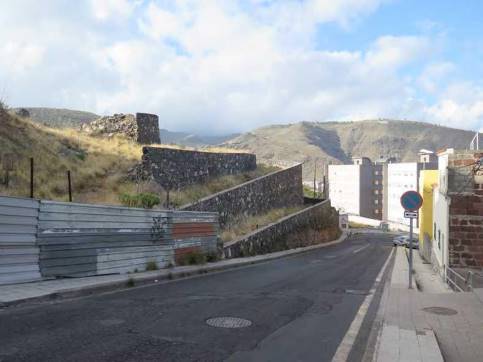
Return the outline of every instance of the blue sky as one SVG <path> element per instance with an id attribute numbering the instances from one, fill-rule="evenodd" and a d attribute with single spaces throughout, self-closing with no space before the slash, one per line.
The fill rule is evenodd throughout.
<path id="1" fill-rule="evenodd" d="M 91 0 L 80 1 L 58 0 L 0 1 L 0 96 L 13 106 L 45 106 L 89 110 L 100 114 L 150 112 L 159 114 L 161 127 L 176 130 L 216 134 L 243 131 L 270 124 L 303 121 L 361 120 L 371 118 L 409 119 L 474 130 L 483 129 L 483 27 L 479 18 L 483 12 L 483 1 L 349 0 L 201 0 Z"/>

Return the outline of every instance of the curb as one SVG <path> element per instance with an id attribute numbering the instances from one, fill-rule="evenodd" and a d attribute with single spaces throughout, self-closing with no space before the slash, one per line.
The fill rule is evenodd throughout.
<path id="1" fill-rule="evenodd" d="M 238 260 L 240 261 L 228 264 L 220 264 L 224 261 L 195 267 L 178 267 L 178 269 L 185 268 L 188 270 L 180 270 L 166 271 L 166 269 L 148 274 L 141 275 L 129 274 L 122 275 L 123 279 L 121 280 L 102 282 L 98 284 L 67 289 L 57 291 L 38 296 L 3 302 L 0 301 L 0 308 L 10 307 L 22 304 L 45 302 L 91 295 L 116 290 L 127 290 L 135 286 L 141 286 L 162 281 L 179 279 L 237 268 L 261 263 L 272 260 L 284 258 L 341 243 L 347 239 L 348 234 L 344 231 L 338 239 L 326 243 L 320 244 L 250 257 L 224 260 Z M 127 285 L 131 279 L 135 283 L 131 286 Z"/>

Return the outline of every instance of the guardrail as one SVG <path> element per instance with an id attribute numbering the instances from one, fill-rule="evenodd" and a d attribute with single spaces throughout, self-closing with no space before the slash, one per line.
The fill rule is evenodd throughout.
<path id="1" fill-rule="evenodd" d="M 445 267 L 445 280 L 448 285 L 454 290 L 461 292 L 465 292 L 472 291 L 476 288 L 483 287 L 483 274 L 480 273 L 473 270 L 464 270 L 466 276 L 459 272 L 449 267 Z"/>

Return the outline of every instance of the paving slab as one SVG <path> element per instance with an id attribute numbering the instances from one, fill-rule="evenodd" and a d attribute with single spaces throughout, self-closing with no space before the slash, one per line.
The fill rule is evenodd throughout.
<path id="1" fill-rule="evenodd" d="M 480 299 L 477 292 L 456 293 L 449 289 L 431 268 L 415 252 L 414 263 L 415 275 L 421 288 L 408 289 L 408 266 L 406 250 L 398 246 L 396 253 L 394 265 L 390 281 L 386 286 L 386 296 L 383 300 L 379 312 L 384 322 L 376 348 L 374 360 L 383 362 L 388 361 L 452 361 L 456 362 L 465 361 L 482 361 L 483 351 L 483 304 Z"/>

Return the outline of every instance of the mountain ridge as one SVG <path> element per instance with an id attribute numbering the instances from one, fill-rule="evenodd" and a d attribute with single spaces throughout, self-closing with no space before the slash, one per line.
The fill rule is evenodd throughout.
<path id="1" fill-rule="evenodd" d="M 319 167 L 328 163 L 340 164 L 349 163 L 354 156 L 365 156 L 375 160 L 381 157 L 395 157 L 401 161 L 416 161 L 418 151 L 423 148 L 435 151 L 447 148 L 468 148 L 475 132 L 414 121 L 407 121 L 384 119 L 342 122 L 303 122 L 265 126 L 241 135 L 224 143 L 223 146 L 242 149 L 255 153 L 260 161 L 265 163 L 280 164 L 280 162 L 305 162 L 304 179 L 313 179 L 314 162 Z"/>

